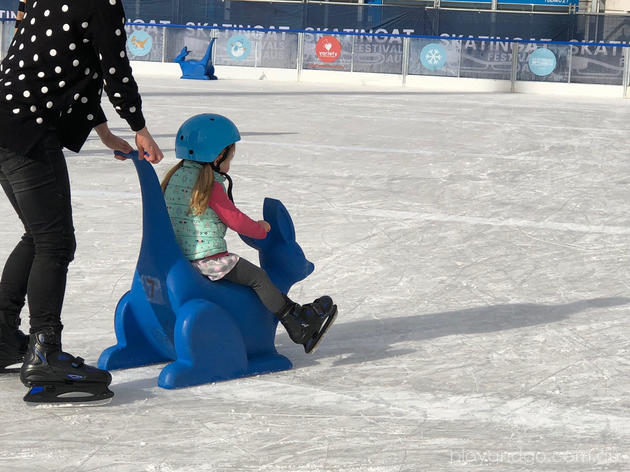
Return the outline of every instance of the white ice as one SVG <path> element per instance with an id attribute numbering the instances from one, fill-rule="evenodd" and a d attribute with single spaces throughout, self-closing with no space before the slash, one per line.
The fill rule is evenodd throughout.
<path id="1" fill-rule="evenodd" d="M 294 218 L 298 240 L 317 270 L 291 290 L 293 298 L 304 303 L 327 292 L 339 303 L 339 319 L 314 356 L 305 355 L 279 328 L 276 347 L 295 363 L 291 371 L 178 390 L 165 390 L 155 386 L 161 365 L 113 372 L 114 401 L 105 407 L 53 409 L 28 407 L 22 400 L 25 391 L 16 374 L 0 377 L 0 471 L 131 472 L 276 471 L 280 472 L 551 471 L 630 470 L 630 188 L 629 103 L 625 100 L 507 94 L 424 93 L 405 89 L 251 81 L 198 82 L 156 77 L 139 77 L 147 121 L 168 157 L 156 168 L 162 176 L 174 162 L 174 135 L 180 123 L 198 112 L 218 112 L 235 120 L 244 137 L 232 167 L 237 205 L 254 217 L 260 217 L 263 196 L 282 199 Z M 137 176 L 131 163 L 115 161 L 94 136 L 79 156 L 68 152 L 78 244 L 76 259 L 71 265 L 64 314 L 64 348 L 94 364 L 103 349 L 115 343 L 113 320 L 115 305 L 130 286 L 140 243 L 141 207 Z M 4 261 L 22 232 L 7 199 L 0 197 L 0 261 Z M 232 234 L 227 241 L 231 250 L 256 261 L 256 254 Z M 132 140 L 132 134 L 110 108 L 106 108 L 113 130 Z"/>

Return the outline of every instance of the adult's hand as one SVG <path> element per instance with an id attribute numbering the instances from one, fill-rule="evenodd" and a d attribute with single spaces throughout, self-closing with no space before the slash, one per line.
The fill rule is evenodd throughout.
<path id="1" fill-rule="evenodd" d="M 135 139 L 140 159 L 145 159 L 154 164 L 159 163 L 163 158 L 163 154 L 159 147 L 149 132 L 146 127 L 136 133 L 136 137 Z"/>
<path id="2" fill-rule="evenodd" d="M 95 127 L 96 132 L 104 145 L 110 149 L 114 151 L 120 151 L 124 153 L 128 153 L 132 151 L 132 146 L 125 140 L 113 134 L 109 128 L 106 122 L 104 122 Z M 115 155 L 116 158 L 120 160 L 124 160 L 125 158 Z"/>

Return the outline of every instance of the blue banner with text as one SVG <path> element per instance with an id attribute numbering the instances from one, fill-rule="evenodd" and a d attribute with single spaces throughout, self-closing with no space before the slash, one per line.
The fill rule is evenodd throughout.
<path id="1" fill-rule="evenodd" d="M 192 2 L 187 0 L 123 0 L 129 21 L 162 24 L 176 24 L 192 26 L 212 25 L 233 27 L 258 27 L 282 29 L 308 30 L 318 33 L 343 31 L 465 37 L 567 41 L 571 40 L 603 42 L 630 42 L 630 17 L 618 15 L 591 15 L 530 13 L 526 15 L 513 12 L 480 11 L 425 8 L 420 6 L 336 4 L 322 3 L 277 3 L 246 1 L 200 0 Z M 14 18 L 19 0 L 0 0 L 0 19 Z M 501 0 L 500 3 L 519 3 L 558 6 L 567 5 L 575 0 Z"/>

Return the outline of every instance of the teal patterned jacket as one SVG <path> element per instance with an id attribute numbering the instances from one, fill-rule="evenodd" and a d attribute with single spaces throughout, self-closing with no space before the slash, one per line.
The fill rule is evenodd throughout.
<path id="1" fill-rule="evenodd" d="M 200 259 L 227 251 L 227 245 L 225 238 L 227 228 L 214 211 L 208 207 L 203 215 L 195 216 L 189 211 L 192 189 L 196 180 L 202 164 L 184 159 L 184 165 L 174 173 L 169 182 L 164 195 L 168 211 L 177 241 L 186 257 L 190 260 Z M 225 177 L 214 171 L 215 185 L 224 185 Z"/>

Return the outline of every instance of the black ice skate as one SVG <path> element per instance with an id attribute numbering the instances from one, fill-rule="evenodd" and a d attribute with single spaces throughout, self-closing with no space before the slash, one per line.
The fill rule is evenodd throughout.
<path id="1" fill-rule="evenodd" d="M 0 325 L 0 374 L 7 373 L 16 373 L 20 369 L 9 367 L 17 364 L 21 364 L 28 348 L 29 337 L 15 327 Z"/>
<path id="2" fill-rule="evenodd" d="M 34 403 L 73 404 L 73 406 L 83 404 L 101 404 L 108 403 L 114 394 L 107 388 L 111 382 L 111 374 L 107 371 L 98 369 L 85 364 L 82 358 L 73 356 L 62 351 L 60 332 L 51 328 L 47 328 L 31 335 L 27 352 L 20 373 L 21 382 L 30 389 L 23 399 L 27 402 Z"/>
<path id="3" fill-rule="evenodd" d="M 306 353 L 313 353 L 320 343 L 325 333 L 335 321 L 337 314 L 337 306 L 333 304 L 332 300 L 329 296 L 324 296 L 319 298 L 312 303 L 299 306 L 301 305 L 289 301 L 283 310 L 277 315 L 290 337 L 295 343 L 303 345 Z"/>

